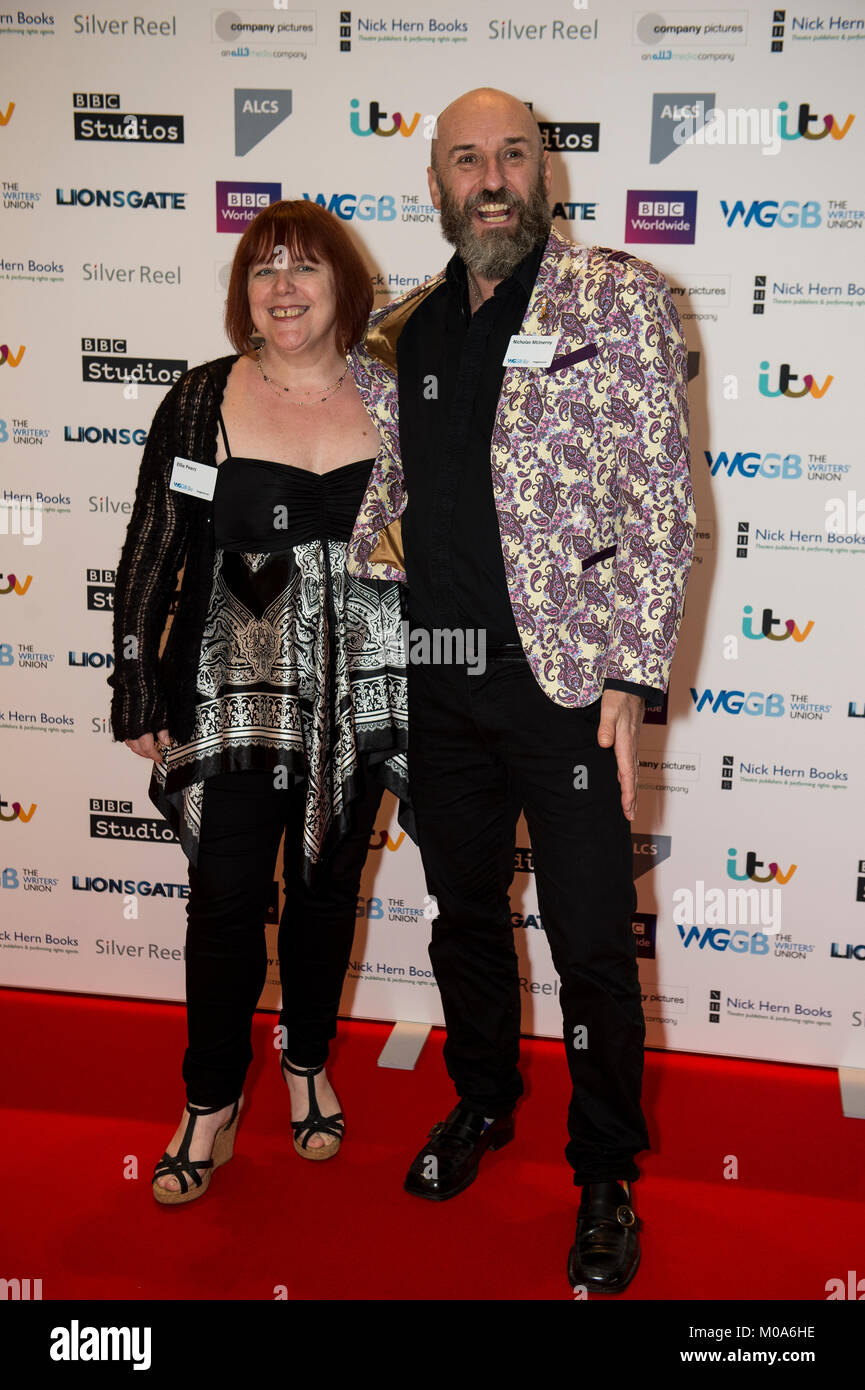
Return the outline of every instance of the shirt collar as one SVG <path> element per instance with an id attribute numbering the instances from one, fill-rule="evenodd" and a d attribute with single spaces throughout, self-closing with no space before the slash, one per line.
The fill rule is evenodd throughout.
<path id="1" fill-rule="evenodd" d="M 497 285 L 494 291 L 494 296 L 503 297 L 517 288 L 528 303 L 536 281 L 546 244 L 546 238 L 537 243 L 508 277 Z M 467 304 L 468 298 L 468 279 L 465 264 L 456 252 L 447 265 L 445 274 L 448 287 L 460 296 L 460 300 Z"/>

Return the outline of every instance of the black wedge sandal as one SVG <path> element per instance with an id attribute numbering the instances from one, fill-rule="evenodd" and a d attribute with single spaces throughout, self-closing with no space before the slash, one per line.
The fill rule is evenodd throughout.
<path id="1" fill-rule="evenodd" d="M 190 1117 L 177 1154 L 172 1156 L 166 1151 L 155 1168 L 152 1183 L 153 1196 L 160 1204 L 177 1205 L 189 1202 L 204 1194 L 208 1188 L 213 1170 L 229 1161 L 232 1157 L 239 1114 L 243 1099 L 242 1095 L 234 1104 L 230 1119 L 216 1132 L 210 1158 L 203 1160 L 190 1160 L 189 1149 L 198 1115 L 214 1114 L 226 1107 L 218 1106 L 209 1108 L 187 1105 L 186 1112 Z M 164 1176 L 176 1177 L 180 1185 L 179 1192 L 160 1187 L 156 1180 Z M 187 1176 L 191 1176 L 194 1186 L 190 1186 Z"/>
<path id="2" fill-rule="evenodd" d="M 284 1050 L 281 1057 L 282 1072 L 307 1078 L 309 1109 L 305 1120 L 291 1121 L 294 1134 L 294 1146 L 297 1153 L 304 1158 L 319 1161 L 332 1158 L 338 1152 L 344 1133 L 344 1118 L 341 1111 L 326 1117 L 322 1115 L 315 1093 L 313 1078 L 324 1070 L 326 1064 L 311 1068 L 298 1068 L 291 1065 Z M 317 1148 L 308 1148 L 309 1140 L 314 1133 L 331 1136 L 331 1141 Z"/>

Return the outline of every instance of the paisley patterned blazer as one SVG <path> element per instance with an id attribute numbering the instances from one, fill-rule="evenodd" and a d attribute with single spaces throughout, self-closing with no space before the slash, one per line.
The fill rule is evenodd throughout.
<path id="1" fill-rule="evenodd" d="M 572 244 L 552 229 L 520 333 L 559 335 L 550 367 L 505 369 L 491 441 L 490 466 L 510 599 L 521 641 L 536 679 L 549 698 L 564 706 L 583 706 L 599 698 L 606 677 L 666 691 L 679 630 L 694 541 L 694 511 L 689 469 L 686 349 L 665 278 L 653 266 L 626 253 Z M 372 315 L 365 339 L 351 354 L 356 384 L 381 433 L 382 445 L 349 543 L 348 568 L 359 577 L 405 580 L 399 521 L 407 500 L 399 450 L 395 348 L 399 332 L 414 308 L 443 281 L 443 272 Z"/>

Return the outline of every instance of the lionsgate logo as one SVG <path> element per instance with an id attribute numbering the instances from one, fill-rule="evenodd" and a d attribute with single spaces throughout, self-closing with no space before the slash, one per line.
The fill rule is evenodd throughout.
<path id="1" fill-rule="evenodd" d="M 74 139 L 80 141 L 173 144 L 184 143 L 184 120 L 182 115 L 169 115 L 122 112 L 120 95 L 116 93 L 79 93 L 73 93 Z"/>

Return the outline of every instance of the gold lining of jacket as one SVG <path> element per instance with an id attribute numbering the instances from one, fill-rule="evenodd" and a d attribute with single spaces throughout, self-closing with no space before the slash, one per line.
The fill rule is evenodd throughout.
<path id="1" fill-rule="evenodd" d="M 439 274 L 420 288 L 392 313 L 386 315 L 381 324 L 376 324 L 368 329 L 364 339 L 364 347 L 395 375 L 397 369 L 396 348 L 398 338 L 409 317 L 427 295 L 442 283 L 443 274 Z M 379 563 L 394 566 L 404 573 L 405 565 L 401 533 L 401 520 L 397 518 L 379 533 L 379 538 L 369 557 L 369 563 Z"/>

